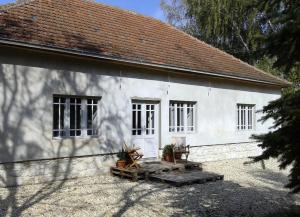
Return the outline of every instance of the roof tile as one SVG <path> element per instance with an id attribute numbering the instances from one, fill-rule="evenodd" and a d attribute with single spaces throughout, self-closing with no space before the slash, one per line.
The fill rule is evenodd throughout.
<path id="1" fill-rule="evenodd" d="M 288 83 L 284 80 L 273 76 L 255 68 L 226 53 L 219 50 L 169 25 L 155 19 L 120 9 L 100 4 L 82 0 L 34 0 L 24 4 L 6 7 L 3 9 L 6 13 L 0 13 L 0 38 L 6 40 L 15 40 L 45 46 L 49 46 L 66 49 L 75 49 L 82 52 L 91 53 L 103 56 L 116 57 L 123 59 L 169 66 L 185 69 L 208 72 L 220 75 L 227 75 L 277 84 L 285 86 Z"/>

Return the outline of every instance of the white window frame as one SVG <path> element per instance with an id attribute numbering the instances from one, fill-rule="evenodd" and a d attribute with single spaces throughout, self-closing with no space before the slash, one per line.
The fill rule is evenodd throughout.
<path id="1" fill-rule="evenodd" d="M 256 105 L 252 104 L 246 104 L 238 103 L 236 107 L 237 117 L 236 127 L 237 131 L 254 131 L 256 128 Z M 251 114 L 251 117 L 248 115 Z"/>
<path id="2" fill-rule="evenodd" d="M 61 102 L 61 98 L 65 98 L 65 104 L 64 121 L 63 119 L 64 125 L 64 129 L 54 129 L 54 121 L 53 119 L 52 130 L 52 138 L 54 139 L 71 138 L 86 138 L 97 137 L 99 134 L 98 130 L 100 121 L 99 122 L 99 117 L 100 103 L 101 97 L 78 96 L 77 96 L 76 96 L 53 95 L 53 112 L 52 116 L 54 120 L 54 104 L 58 104 L 59 103 L 54 103 L 54 98 L 59 98 L 59 102 Z M 81 134 L 77 136 L 70 135 L 70 105 L 71 107 L 70 99 L 72 98 L 81 99 L 81 109 L 80 113 L 81 117 L 80 122 L 81 120 L 81 128 L 75 130 L 80 130 Z M 88 135 L 88 130 L 87 126 L 88 116 L 88 111 L 87 107 L 88 105 L 87 101 L 91 99 L 94 100 L 98 100 L 96 101 L 98 102 L 92 105 L 97 105 L 96 117 L 95 122 L 95 128 L 92 135 Z M 55 137 L 54 132 L 56 131 L 64 131 L 64 136 L 62 136 L 59 132 L 59 135 Z M 58 119 L 60 119 L 60 108 L 59 111 Z"/>
<path id="3" fill-rule="evenodd" d="M 196 102 L 192 101 L 178 101 L 172 100 L 170 101 L 169 102 L 169 132 L 172 133 L 184 134 L 189 133 L 195 133 L 196 131 Z M 192 126 L 188 126 L 188 115 L 187 113 L 188 109 L 191 109 L 193 114 L 192 119 Z M 179 116 L 181 120 L 178 123 L 178 112 L 183 115 L 179 115 Z"/>

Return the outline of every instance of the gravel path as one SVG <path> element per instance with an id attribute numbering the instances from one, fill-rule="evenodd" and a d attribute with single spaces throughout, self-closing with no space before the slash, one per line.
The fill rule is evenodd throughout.
<path id="1" fill-rule="evenodd" d="M 278 171 L 276 161 L 266 161 L 266 170 L 262 169 L 261 164 L 244 165 L 245 159 L 211 162 L 204 165 L 205 170 L 225 175 L 225 180 L 212 183 L 194 185 L 177 188 L 158 183 L 132 182 L 107 176 L 92 177 L 73 180 L 63 183 L 57 182 L 50 185 L 41 185 L 23 186 L 18 188 L 0 189 L 0 216 L 81 216 L 147 216 L 151 217 L 158 216 L 189 216 L 244 217 L 264 217 L 274 212 L 288 208 L 293 205 L 299 205 L 300 200 L 297 195 L 289 195 L 287 190 L 282 187 L 287 182 L 286 171 Z"/>

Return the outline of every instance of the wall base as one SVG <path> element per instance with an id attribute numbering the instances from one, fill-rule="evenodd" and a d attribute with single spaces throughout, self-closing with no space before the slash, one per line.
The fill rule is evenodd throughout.
<path id="1" fill-rule="evenodd" d="M 104 156 L 99 156 L 79 157 L 59 159 L 46 160 L 11 163 L 0 164 L 0 187 L 9 187 L 21 185 L 26 185 L 57 181 L 75 178 L 91 176 L 108 174 L 109 170 L 109 167 L 115 164 L 115 157 L 112 155 L 108 155 Z M 237 144 L 232 144 L 216 145 L 192 147 L 191 146 L 189 160 L 197 162 L 215 161 L 228 159 L 241 158 L 260 155 L 262 153 L 262 149 L 257 146 L 257 143 L 241 143 Z"/>
<path id="2" fill-rule="evenodd" d="M 21 185 L 26 185 L 57 181 L 75 178 L 91 176 L 99 175 L 108 174 L 110 165 L 111 167 L 115 162 L 114 156 L 108 155 L 104 156 L 98 156 L 80 157 L 57 159 L 47 160 L 33 161 L 13 163 L 8 163 L 0 164 L 0 187 L 11 187 Z"/>
<path id="3" fill-rule="evenodd" d="M 215 161 L 228 159 L 241 158 L 257 156 L 261 154 L 262 150 L 259 146 L 258 148 L 258 143 L 237 143 L 233 144 L 211 145 L 204 146 L 192 147 L 191 146 L 189 160 L 194 161 L 200 162 L 211 161 Z"/>

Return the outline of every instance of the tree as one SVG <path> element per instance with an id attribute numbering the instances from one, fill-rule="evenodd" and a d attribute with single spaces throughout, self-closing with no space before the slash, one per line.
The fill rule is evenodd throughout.
<path id="1" fill-rule="evenodd" d="M 265 56 L 256 61 L 255 67 L 256 67 L 264 71 L 274 75 L 280 77 L 284 78 L 292 83 L 291 87 L 283 89 L 283 93 L 292 92 L 300 88 L 300 67 L 296 66 L 295 66 L 288 71 L 284 71 L 284 69 L 274 67 L 275 61 L 276 63 L 277 58 L 273 57 L 274 58 L 270 58 L 266 56 Z"/>
<path id="2" fill-rule="evenodd" d="M 257 161 L 263 160 L 265 159 L 269 159 L 270 157 L 277 158 L 280 163 L 280 168 L 284 170 L 287 166 L 292 165 L 291 171 L 289 175 L 289 182 L 287 187 L 292 189 L 292 192 L 296 193 L 300 191 L 300 120 L 300 90 L 298 90 L 294 93 L 287 93 L 281 98 L 277 100 L 272 102 L 268 105 L 264 107 L 263 111 L 266 115 L 262 118 L 263 122 L 269 119 L 274 119 L 274 130 L 266 134 L 252 136 L 256 139 L 262 143 L 259 146 L 263 148 L 264 152 L 253 160 Z"/>
<path id="3" fill-rule="evenodd" d="M 300 48 L 300 1 L 294 0 L 264 0 L 263 3 L 259 2 L 258 4 L 261 8 L 264 14 L 264 19 L 270 26 L 268 34 L 265 38 L 265 43 L 266 45 L 263 50 L 264 54 L 265 54 L 272 58 L 276 57 L 276 60 L 274 64 L 275 67 L 281 67 L 286 71 L 284 72 L 288 72 L 294 67 L 300 67 Z"/>
<path id="4" fill-rule="evenodd" d="M 300 191 L 300 103 L 300 53 L 299 49 L 300 43 L 300 5 L 298 1 L 290 0 L 283 1 L 279 0 L 268 0 L 261 3 L 265 18 L 268 22 L 271 28 L 269 33 L 265 38 L 266 45 L 263 52 L 274 60 L 273 66 L 284 69 L 283 74 L 294 83 L 294 86 L 284 93 L 281 98 L 264 107 L 263 112 L 265 114 L 262 120 L 274 119 L 274 131 L 261 135 L 255 135 L 252 137 L 256 139 L 262 144 L 258 145 L 264 150 L 261 156 L 256 157 L 253 161 L 260 161 L 271 157 L 278 158 L 281 170 L 288 166 L 292 166 L 289 176 L 289 182 L 286 187 L 290 188 L 294 194 Z"/>
<path id="5" fill-rule="evenodd" d="M 255 39 L 264 33 L 263 26 L 261 26 L 259 13 L 258 9 L 252 7 L 252 1 L 239 0 L 235 1 L 227 0 L 174 0 L 170 1 L 162 0 L 162 6 L 167 16 L 168 21 L 172 24 L 178 26 L 192 35 L 206 42 L 231 54 L 243 60 L 253 64 L 257 59 L 256 54 L 261 45 L 260 41 Z"/>

